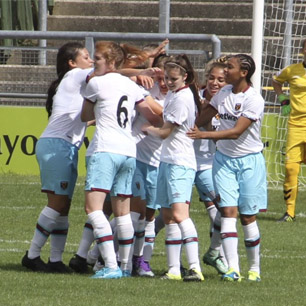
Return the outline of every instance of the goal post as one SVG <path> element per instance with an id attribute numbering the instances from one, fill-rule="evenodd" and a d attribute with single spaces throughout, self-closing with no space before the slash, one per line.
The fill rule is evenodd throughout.
<path id="1" fill-rule="evenodd" d="M 275 187 L 282 187 L 284 180 L 284 159 L 287 131 L 287 123 L 288 117 L 281 116 L 280 105 L 274 92 L 271 83 L 273 75 L 289 64 L 300 62 L 303 58 L 300 53 L 302 40 L 306 38 L 306 1 L 300 0 L 253 0 L 253 28 L 255 27 L 257 31 L 263 33 L 262 40 L 262 44 L 260 48 L 259 38 L 255 36 L 252 37 L 252 49 L 258 62 L 262 61 L 260 68 L 260 79 L 255 82 L 254 86 L 260 85 L 260 90 L 265 101 L 265 116 L 262 128 L 262 139 L 264 143 L 264 153 L 266 160 L 268 181 L 270 186 Z M 302 165 L 299 182 L 299 187 L 306 187 L 306 167 Z M 284 84 L 284 88 L 289 92 L 288 84 Z M 264 5 L 263 16 L 261 5 Z M 255 53 L 262 51 L 261 56 Z"/>

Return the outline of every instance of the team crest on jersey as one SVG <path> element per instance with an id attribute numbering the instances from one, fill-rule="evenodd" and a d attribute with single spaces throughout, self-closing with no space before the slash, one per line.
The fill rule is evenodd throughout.
<path id="1" fill-rule="evenodd" d="M 240 110 L 241 107 L 241 103 L 236 103 L 235 106 L 235 111 L 236 111 Z"/>
<path id="2" fill-rule="evenodd" d="M 64 190 L 66 190 L 68 187 L 68 181 L 63 181 L 61 182 L 60 183 L 60 187 Z"/>

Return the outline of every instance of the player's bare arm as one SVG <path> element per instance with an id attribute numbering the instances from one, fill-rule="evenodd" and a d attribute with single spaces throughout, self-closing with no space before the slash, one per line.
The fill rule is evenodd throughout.
<path id="1" fill-rule="evenodd" d="M 213 139 L 217 140 L 224 139 L 238 139 L 245 130 L 251 125 L 253 121 L 249 119 L 242 116 L 237 120 L 237 121 L 236 125 L 231 129 L 218 131 L 200 131 L 197 127 L 193 128 L 188 132 L 187 131 L 187 136 L 193 139 Z"/>

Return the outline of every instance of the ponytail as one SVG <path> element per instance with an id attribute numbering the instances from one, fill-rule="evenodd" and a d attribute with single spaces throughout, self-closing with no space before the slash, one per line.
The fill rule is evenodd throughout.
<path id="1" fill-rule="evenodd" d="M 58 50 L 57 57 L 56 69 L 58 78 L 52 82 L 50 86 L 49 87 L 47 95 L 46 105 L 45 107 L 48 114 L 48 118 L 50 117 L 52 113 L 53 103 L 53 98 L 56 93 L 58 87 L 60 83 L 64 76 L 70 69 L 69 61 L 71 60 L 75 60 L 79 53 L 79 50 L 84 49 L 84 47 L 81 43 L 75 42 L 69 42 L 65 44 Z"/>

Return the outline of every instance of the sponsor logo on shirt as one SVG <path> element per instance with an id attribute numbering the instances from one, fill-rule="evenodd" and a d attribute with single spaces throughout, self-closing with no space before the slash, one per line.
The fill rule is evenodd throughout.
<path id="1" fill-rule="evenodd" d="M 234 116 L 227 113 L 223 113 L 225 114 L 220 114 L 220 118 L 226 120 L 237 121 L 238 119 L 238 118 Z"/>

